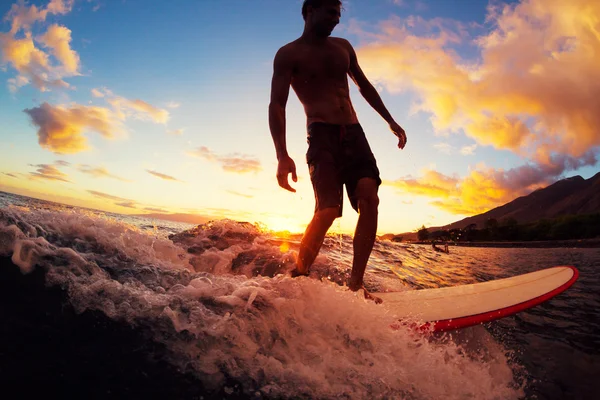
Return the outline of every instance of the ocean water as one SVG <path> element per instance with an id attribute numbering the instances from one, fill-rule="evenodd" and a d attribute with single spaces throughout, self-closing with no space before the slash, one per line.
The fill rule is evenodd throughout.
<path id="1" fill-rule="evenodd" d="M 419 334 L 407 329 L 390 329 L 396 320 L 394 310 L 368 301 L 344 286 L 351 269 L 352 243 L 350 236 L 335 234 L 328 236 L 308 278 L 291 279 L 285 274 L 293 268 L 301 237 L 279 235 L 249 223 L 222 219 L 198 226 L 86 210 L 0 192 L 0 256 L 7 260 L 0 268 L 13 269 L 22 277 L 43 276 L 43 284 L 25 292 L 22 286 L 11 290 L 11 280 L 2 282 L 5 292 L 0 305 L 11 319 L 1 332 L 22 349 L 34 345 L 29 338 L 39 318 L 34 308 L 16 304 L 26 302 L 53 290 L 62 292 L 61 304 L 45 312 L 43 334 L 36 336 L 36 351 L 14 353 L 0 347 L 0 377 L 21 377 L 20 372 L 9 371 L 15 365 L 38 365 L 48 351 L 57 359 L 73 360 L 67 369 L 58 361 L 43 370 L 44 378 L 32 374 L 24 381 L 53 382 L 45 389 L 84 384 L 80 377 L 72 382 L 64 371 L 85 370 L 98 359 L 92 371 L 111 376 L 97 397 L 122 397 L 145 391 L 134 385 L 156 385 L 174 398 L 338 399 L 597 399 L 600 395 L 600 249 L 555 248 L 551 249 L 450 247 L 450 254 L 436 253 L 427 246 L 377 241 L 365 277 L 365 286 L 372 291 L 398 291 L 442 287 L 507 277 L 557 265 L 576 265 L 581 275 L 571 289 L 542 305 L 501 320 L 445 334 Z M 86 336 L 103 331 L 82 347 L 77 329 L 88 323 Z M 119 358 L 106 361 L 105 354 L 113 353 L 116 346 L 128 368 L 117 369 Z M 170 371 L 140 381 L 158 364 Z M 100 329 L 108 323 L 120 328 L 109 331 Z M 42 338 L 53 337 L 46 345 Z M 187 377 L 176 381 L 174 375 Z M 28 325 L 18 323 L 29 318 Z"/>

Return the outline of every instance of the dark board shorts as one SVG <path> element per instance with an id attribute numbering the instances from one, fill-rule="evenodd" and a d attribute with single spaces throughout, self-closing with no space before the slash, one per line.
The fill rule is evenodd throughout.
<path id="1" fill-rule="evenodd" d="M 381 183 L 380 174 L 373 154 L 360 124 L 341 125 L 316 122 L 308 125 L 307 140 L 309 145 L 306 158 L 316 199 L 315 212 L 327 208 L 336 207 L 340 210 L 338 216 L 342 216 L 343 196 L 343 185 L 345 185 L 348 197 L 353 208 L 358 212 L 358 200 L 355 195 L 356 188 L 359 180 L 366 177 L 374 179 L 379 187 Z"/>

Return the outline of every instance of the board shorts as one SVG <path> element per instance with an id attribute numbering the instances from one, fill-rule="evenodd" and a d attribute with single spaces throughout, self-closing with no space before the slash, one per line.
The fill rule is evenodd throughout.
<path id="1" fill-rule="evenodd" d="M 315 212 L 326 208 L 335 207 L 339 209 L 338 217 L 342 217 L 343 199 L 343 187 L 345 184 L 348 197 L 353 208 L 358 212 L 358 200 L 355 195 L 358 182 L 361 178 L 373 178 L 377 183 L 378 187 L 381 183 L 380 174 L 373 154 L 360 124 L 342 125 L 316 122 L 309 125 L 307 131 L 308 149 L 306 155 L 306 159 L 315 196 Z"/>

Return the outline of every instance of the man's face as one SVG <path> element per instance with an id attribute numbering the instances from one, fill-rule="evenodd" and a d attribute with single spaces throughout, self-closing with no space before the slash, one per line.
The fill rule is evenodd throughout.
<path id="1" fill-rule="evenodd" d="M 331 34 L 336 25 L 339 24 L 341 13 L 341 9 L 340 5 L 333 5 L 327 3 L 318 8 L 312 8 L 309 12 L 309 19 L 314 30 L 318 36 L 327 37 Z"/>

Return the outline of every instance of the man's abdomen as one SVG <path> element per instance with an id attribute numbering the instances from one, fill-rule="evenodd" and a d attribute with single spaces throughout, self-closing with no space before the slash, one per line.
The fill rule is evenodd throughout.
<path id="1" fill-rule="evenodd" d="M 304 104 L 307 120 L 307 126 L 315 122 L 322 122 L 332 124 L 347 125 L 359 123 L 355 112 L 349 100 L 342 103 L 337 100 L 332 100 L 330 101 L 320 101 L 315 104 Z"/>

